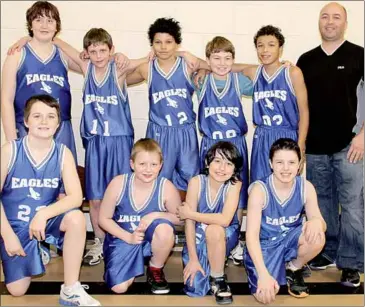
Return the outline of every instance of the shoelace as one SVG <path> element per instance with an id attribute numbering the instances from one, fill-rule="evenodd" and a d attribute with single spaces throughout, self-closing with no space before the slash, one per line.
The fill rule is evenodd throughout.
<path id="1" fill-rule="evenodd" d="M 151 274 L 152 272 L 153 278 L 156 282 L 163 282 L 165 279 L 164 274 L 162 270 L 163 269 L 150 269 Z"/>
<path id="2" fill-rule="evenodd" d="M 90 256 L 94 257 L 95 256 L 99 256 L 102 252 L 102 243 L 101 245 L 100 241 L 95 241 L 95 244 L 92 245 L 90 249 L 85 256 L 86 258 L 86 256 Z"/>

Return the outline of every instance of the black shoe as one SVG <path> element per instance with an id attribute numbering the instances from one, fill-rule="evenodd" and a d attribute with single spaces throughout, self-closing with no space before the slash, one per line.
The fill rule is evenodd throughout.
<path id="1" fill-rule="evenodd" d="M 308 296 L 309 294 L 309 290 L 303 279 L 303 270 L 301 269 L 296 271 L 292 271 L 288 269 L 286 271 L 286 275 L 288 290 L 289 294 L 297 298 L 303 298 Z"/>
<path id="2" fill-rule="evenodd" d="M 165 278 L 164 273 L 162 268 L 156 268 L 148 266 L 147 269 L 147 281 L 151 287 L 151 292 L 155 294 L 166 294 L 170 292 L 170 289 L 168 284 Z"/>
<path id="3" fill-rule="evenodd" d="M 209 279 L 211 290 L 214 295 L 215 295 L 216 303 L 221 305 L 226 304 L 230 304 L 234 301 L 233 300 L 232 294 L 230 288 L 227 283 L 227 279 L 226 275 L 222 275 L 224 276 L 216 278 L 210 276 Z"/>
<path id="4" fill-rule="evenodd" d="M 302 269 L 302 274 L 303 278 L 307 278 L 311 276 L 311 270 L 308 264 L 305 264 Z"/>
<path id="5" fill-rule="evenodd" d="M 324 270 L 327 268 L 331 267 L 335 267 L 336 265 L 334 261 L 326 255 L 324 254 L 319 254 L 319 255 L 315 257 L 312 261 L 310 261 L 309 265 L 312 270 Z"/>
<path id="6" fill-rule="evenodd" d="M 341 284 L 348 287 L 359 287 L 360 285 L 360 275 L 358 270 L 350 269 L 343 269 L 342 271 L 341 280 Z"/>

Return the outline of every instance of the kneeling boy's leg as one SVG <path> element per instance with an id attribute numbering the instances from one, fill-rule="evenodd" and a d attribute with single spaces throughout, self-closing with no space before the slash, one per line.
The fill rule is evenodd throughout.
<path id="1" fill-rule="evenodd" d="M 28 289 L 31 282 L 31 277 L 26 277 L 19 280 L 6 284 L 7 289 L 12 296 L 23 296 L 26 292 Z"/>
<path id="2" fill-rule="evenodd" d="M 163 268 L 173 247 L 174 243 L 174 228 L 173 224 L 169 221 L 164 219 L 155 219 L 149 226 L 146 231 L 145 240 L 151 243 L 151 247 L 152 255 L 147 271 L 147 280 L 151 286 L 151 291 L 156 294 L 164 294 L 170 291 L 168 284 L 166 280 L 163 272 Z"/>
<path id="3" fill-rule="evenodd" d="M 86 237 L 86 224 L 85 219 L 83 213 L 79 210 L 73 210 L 66 213 L 63 218 L 60 227 L 60 231 L 65 232 L 64 236 L 63 251 L 64 273 L 64 282 L 66 286 L 70 286 L 77 282 L 79 278 L 79 274 Z"/>

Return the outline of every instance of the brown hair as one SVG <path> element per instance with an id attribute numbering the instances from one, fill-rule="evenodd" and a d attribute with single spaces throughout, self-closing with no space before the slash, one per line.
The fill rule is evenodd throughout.
<path id="1" fill-rule="evenodd" d="M 41 16 L 46 16 L 50 18 L 53 18 L 56 22 L 56 30 L 55 37 L 61 30 L 61 22 L 59 12 L 56 6 L 46 1 L 37 1 L 27 10 L 26 15 L 27 24 L 27 28 L 29 35 L 29 36 L 33 37 L 32 24 L 33 20 Z"/>
<path id="2" fill-rule="evenodd" d="M 113 43 L 111 35 L 105 30 L 101 28 L 91 28 L 85 35 L 83 39 L 83 47 L 86 51 L 90 45 L 107 44 L 110 50 L 113 46 Z"/>
<path id="3" fill-rule="evenodd" d="M 228 52 L 232 54 L 234 60 L 235 56 L 235 49 L 233 45 L 229 40 L 224 37 L 220 36 L 215 36 L 206 46 L 205 54 L 208 59 L 213 53 L 224 52 Z"/>
<path id="4" fill-rule="evenodd" d="M 41 102 L 50 107 L 56 109 L 56 111 L 58 118 L 58 122 L 62 121 L 61 120 L 60 113 L 60 108 L 59 104 L 56 99 L 49 95 L 35 95 L 31 97 L 26 101 L 24 112 L 24 121 L 27 122 L 29 118 L 32 107 L 36 102 Z"/>
<path id="5" fill-rule="evenodd" d="M 155 140 L 148 138 L 141 138 L 141 139 L 137 141 L 134 145 L 132 149 L 131 155 L 131 159 L 134 163 L 136 157 L 138 153 L 144 151 L 149 152 L 153 152 L 157 153 L 160 157 L 161 163 L 163 162 L 163 158 L 162 151 L 159 145 Z"/>

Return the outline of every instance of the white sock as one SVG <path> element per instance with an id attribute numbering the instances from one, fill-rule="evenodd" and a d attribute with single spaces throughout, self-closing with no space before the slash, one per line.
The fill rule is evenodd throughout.
<path id="1" fill-rule="evenodd" d="M 78 281 L 76 282 L 72 285 L 70 286 L 66 286 L 64 283 L 63 288 L 64 292 L 67 292 L 68 293 L 72 291 L 72 289 L 79 283 Z"/>
<path id="2" fill-rule="evenodd" d="M 286 265 L 286 268 L 294 272 L 300 269 L 301 268 L 297 268 L 292 262 L 293 261 L 289 261 Z"/>
<path id="3" fill-rule="evenodd" d="M 224 273 L 225 272 L 215 272 L 211 271 L 210 276 L 214 278 L 216 278 L 223 277 Z"/>
<path id="4" fill-rule="evenodd" d="M 149 265 L 149 266 L 155 268 L 160 269 L 164 267 L 162 266 L 158 266 L 154 265 L 150 260 Z"/>

